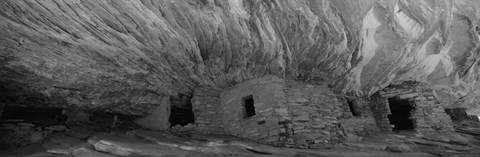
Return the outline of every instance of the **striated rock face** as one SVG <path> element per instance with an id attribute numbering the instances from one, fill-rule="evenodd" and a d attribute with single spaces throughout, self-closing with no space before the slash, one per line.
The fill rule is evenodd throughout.
<path id="1" fill-rule="evenodd" d="M 329 85 L 335 92 L 353 96 L 369 96 L 389 85 L 409 80 L 428 83 L 440 95 L 447 95 L 454 99 L 453 103 L 464 102 L 470 108 L 479 100 L 480 89 L 478 84 L 479 36 L 478 18 L 480 2 L 469 0 L 442 1 L 424 0 L 315 0 L 304 1 L 296 0 L 283 1 L 247 0 L 107 0 L 5 0 L 0 3 L 0 97 L 8 103 L 20 101 L 39 100 L 36 105 L 55 104 L 94 109 L 105 109 L 126 114 L 141 115 L 153 109 L 163 96 L 190 92 L 197 88 L 221 89 L 256 77 L 272 74 L 312 83 Z"/>

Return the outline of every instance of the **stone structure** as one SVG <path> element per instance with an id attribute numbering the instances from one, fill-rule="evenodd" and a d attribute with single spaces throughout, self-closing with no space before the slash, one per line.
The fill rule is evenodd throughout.
<path id="1" fill-rule="evenodd" d="M 296 144 L 305 145 L 323 143 L 334 143 L 342 141 L 347 137 L 344 129 L 338 118 L 349 112 L 348 110 L 346 111 L 341 107 L 345 105 L 338 100 L 336 95 L 331 92 L 328 87 L 322 86 L 318 86 L 296 82 L 293 80 L 287 80 L 284 87 L 284 92 L 285 90 L 289 116 L 292 118 L 293 136 L 295 140 Z"/>
<path id="2" fill-rule="evenodd" d="M 223 116 L 222 110 L 220 107 L 220 98 L 219 96 L 220 90 L 214 89 L 203 90 L 197 89 L 194 93 L 192 100 L 192 109 L 194 114 L 196 127 L 195 130 L 199 132 L 206 133 L 224 134 L 224 126 L 222 118 Z"/>
<path id="3" fill-rule="evenodd" d="M 373 96 L 372 97 L 372 107 L 377 124 L 382 131 L 391 131 L 394 127 L 390 122 L 388 115 L 392 115 L 390 107 L 394 104 L 388 104 L 395 100 L 402 100 L 413 108 L 410 112 L 408 119 L 412 120 L 413 124 L 413 129 L 416 131 L 453 131 L 453 125 L 452 121 L 445 111 L 442 105 L 437 101 L 432 89 L 427 88 L 425 85 L 413 82 L 406 82 L 400 85 L 390 86 L 380 91 Z"/>
<path id="4" fill-rule="evenodd" d="M 360 98 L 351 99 L 333 93 L 330 88 L 323 85 L 314 85 L 291 79 L 283 79 L 273 75 L 268 75 L 263 77 L 249 80 L 225 89 L 203 88 L 195 90 L 191 98 L 192 110 L 195 119 L 192 124 L 185 126 L 172 126 L 165 120 L 168 116 L 170 103 L 167 96 L 160 106 L 167 106 L 158 109 L 159 114 L 153 114 L 137 121 L 148 128 L 164 130 L 170 127 L 174 130 L 182 130 L 195 131 L 204 133 L 225 134 L 244 138 L 264 143 L 283 145 L 307 146 L 311 147 L 320 144 L 338 143 L 346 140 L 351 141 L 360 140 L 362 136 L 373 134 L 378 131 L 407 130 L 424 132 L 425 131 L 453 131 L 451 118 L 445 112 L 443 107 L 436 99 L 432 90 L 421 84 L 409 82 L 399 85 L 390 86 L 373 95 L 370 99 Z M 398 115 L 397 111 L 403 111 L 403 115 Z M 405 123 L 406 128 L 401 127 L 401 123 Z M 161 121 L 155 122 L 155 118 Z"/>
<path id="5" fill-rule="evenodd" d="M 365 128 L 369 127 L 374 129 L 376 126 L 367 124 L 370 111 L 359 117 L 353 117 L 349 109 L 346 101 L 331 92 L 330 89 L 324 86 L 317 86 L 294 81 L 295 80 L 284 80 L 273 75 L 269 75 L 261 78 L 253 79 L 223 90 L 199 90 L 195 91 L 192 101 L 192 105 L 195 116 L 195 131 L 206 133 L 226 134 L 253 140 L 264 143 L 277 144 L 292 144 L 304 146 L 309 146 L 313 144 L 326 143 L 336 143 L 345 140 L 349 135 L 353 136 L 359 132 L 349 126 L 344 127 L 340 121 L 349 124 L 358 124 L 356 130 L 370 130 Z M 369 119 L 370 124 L 374 124 L 373 118 Z M 248 103 L 251 103 L 252 107 L 248 107 Z"/>
<path id="6" fill-rule="evenodd" d="M 223 109 L 224 118 L 225 133 L 236 136 L 269 143 L 276 142 L 286 137 L 285 123 L 290 123 L 290 119 L 285 101 L 285 94 L 283 91 L 283 80 L 275 76 L 266 76 L 266 77 L 250 80 L 227 89 L 223 90 L 221 96 L 221 109 Z M 255 114 L 250 116 L 246 115 L 247 105 L 245 99 L 250 97 L 253 98 L 253 111 Z"/>
<path id="7" fill-rule="evenodd" d="M 225 133 L 228 134 L 267 143 L 272 143 L 293 144 L 305 146 L 321 143 L 335 143 L 345 140 L 347 135 L 342 125 L 338 120 L 351 112 L 345 109 L 346 104 L 342 103 L 326 86 L 317 86 L 294 81 L 295 80 L 284 80 L 275 76 L 267 76 L 260 78 L 250 80 L 222 91 L 220 104 L 224 114 L 224 123 Z M 251 116 L 245 115 L 246 103 L 245 99 L 250 97 L 253 98 L 255 115 Z"/>
<path id="8" fill-rule="evenodd" d="M 221 108 L 223 108 L 225 120 L 224 121 L 225 133 L 258 141 L 267 143 L 294 144 L 298 146 L 311 146 L 317 144 L 337 143 L 359 134 L 364 134 L 368 131 L 376 130 L 375 122 L 371 115 L 371 112 L 362 110 L 362 116 L 354 117 L 350 111 L 347 101 L 335 94 L 327 87 L 308 84 L 289 79 L 284 80 L 275 76 L 266 76 L 266 77 L 250 80 L 233 87 L 223 90 L 221 96 Z M 245 117 L 245 105 L 244 98 L 253 96 L 255 110 L 256 114 L 251 117 Z M 359 108 L 364 106 L 358 105 Z"/>
<path id="9" fill-rule="evenodd" d="M 347 111 L 344 117 L 339 118 L 340 123 L 342 124 L 347 134 L 347 140 L 354 141 L 360 138 L 356 136 L 361 136 L 373 134 L 380 130 L 376 123 L 374 114 L 371 106 L 371 102 L 369 100 L 361 99 L 357 99 L 353 100 L 344 100 L 343 104 L 352 103 L 348 107 L 348 111 L 355 111 L 357 116 L 353 116 L 353 113 Z"/>
<path id="10" fill-rule="evenodd" d="M 347 99 L 332 92 L 330 88 L 320 85 L 313 85 L 290 79 L 282 79 L 276 76 L 269 75 L 264 77 L 249 80 L 231 87 L 221 90 L 199 90 L 195 91 L 192 101 L 195 118 L 196 131 L 208 133 L 226 134 L 265 143 L 287 145 L 294 144 L 298 146 L 313 146 L 320 144 L 338 143 L 347 140 L 358 140 L 359 136 L 370 134 L 380 130 L 387 131 L 392 131 L 393 127 L 389 120 L 390 111 L 389 100 L 394 98 L 410 102 L 413 109 L 409 118 L 413 120 L 414 131 L 452 131 L 452 123 L 450 118 L 444 111 L 443 107 L 436 100 L 431 90 L 419 84 L 406 83 L 401 85 L 388 87 L 373 96 L 371 100 L 367 99 Z"/>

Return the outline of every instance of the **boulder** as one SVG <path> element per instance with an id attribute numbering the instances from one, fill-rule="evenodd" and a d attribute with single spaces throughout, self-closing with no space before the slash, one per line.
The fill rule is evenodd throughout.
<path id="1" fill-rule="evenodd" d="M 84 140 L 68 136 L 65 133 L 61 132 L 55 132 L 46 137 L 46 139 L 47 139 L 42 146 L 50 153 L 61 154 L 69 155 L 70 154 L 75 150 L 82 148 L 87 148 L 92 147 Z"/>
<path id="2" fill-rule="evenodd" d="M 73 156 L 76 157 L 116 157 L 113 155 L 107 154 L 98 152 L 94 150 L 86 148 L 81 148 L 74 150 L 72 153 Z"/>
<path id="3" fill-rule="evenodd" d="M 66 126 L 62 125 L 52 125 L 54 126 L 49 126 L 44 129 L 46 130 L 50 130 L 59 132 L 66 131 L 68 128 Z"/>
<path id="4" fill-rule="evenodd" d="M 3 132 L 0 137 L 0 144 L 10 145 L 23 146 L 28 145 L 32 143 L 38 142 L 43 140 L 43 134 L 35 129 L 35 125 L 30 123 L 19 123 L 15 125 L 13 124 L 7 123 L 3 123 L 0 130 L 1 131 Z"/>
<path id="5" fill-rule="evenodd" d="M 179 156 L 179 157 L 188 155 L 188 151 L 180 149 L 167 146 L 162 146 L 154 144 L 130 135 L 120 136 L 105 134 L 98 134 L 100 135 L 95 135 L 89 138 L 88 142 L 94 146 L 95 150 L 112 154 L 120 156 Z"/>
<path id="6" fill-rule="evenodd" d="M 193 134 L 195 140 L 173 136 L 169 134 L 165 133 L 149 131 L 141 130 L 135 130 L 134 133 L 137 136 L 162 146 L 179 148 L 181 149 L 190 151 L 190 154 L 202 154 L 200 153 L 208 154 L 208 156 L 254 156 L 258 154 L 277 156 L 294 156 L 296 152 L 275 147 L 267 145 L 264 145 L 252 142 L 240 141 L 239 139 L 235 140 L 235 138 L 228 139 L 226 136 L 212 135 Z"/>
<path id="7" fill-rule="evenodd" d="M 395 152 L 412 152 L 412 150 L 409 146 L 402 144 L 398 144 L 400 145 L 388 145 L 385 149 L 386 151 Z"/>
<path id="8" fill-rule="evenodd" d="M 75 126 L 71 126 L 66 133 L 67 135 L 78 138 L 85 139 L 89 137 L 91 136 L 89 135 L 95 134 L 93 133 L 97 130 L 95 128 L 87 126 L 83 126 L 77 125 Z"/>
<path id="9" fill-rule="evenodd" d="M 9 123 L 4 123 L 2 124 L 0 129 L 5 130 L 17 130 L 18 129 L 17 125 Z"/>
<path id="10" fill-rule="evenodd" d="M 33 143 L 42 141 L 44 138 L 43 133 L 41 132 L 36 131 L 34 132 L 30 135 L 30 142 Z"/>
<path id="11" fill-rule="evenodd" d="M 179 129 L 180 132 L 187 132 L 194 131 L 194 130 L 196 126 L 195 124 L 190 123 L 186 125 Z"/>
<path id="12" fill-rule="evenodd" d="M 30 128 L 30 127 L 33 128 L 36 126 L 34 124 L 30 123 L 19 123 L 17 124 L 19 127 Z"/>

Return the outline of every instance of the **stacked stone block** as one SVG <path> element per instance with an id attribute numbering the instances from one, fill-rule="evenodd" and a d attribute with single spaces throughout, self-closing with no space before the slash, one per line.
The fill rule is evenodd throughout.
<path id="1" fill-rule="evenodd" d="M 389 87 L 372 96 L 371 100 L 363 99 L 352 100 L 353 106 L 360 115 L 352 117 L 347 100 L 332 92 L 328 87 L 308 84 L 289 79 L 285 81 L 275 76 L 265 76 L 261 78 L 252 79 L 232 87 L 221 90 L 208 89 L 195 91 L 192 101 L 195 117 L 196 131 L 207 133 L 222 133 L 245 138 L 264 143 L 312 147 L 319 144 L 336 143 L 381 130 L 386 131 L 391 131 L 393 127 L 387 117 L 390 113 L 388 98 L 396 97 L 410 100 L 416 108 L 411 114 L 417 131 L 429 131 L 433 130 L 444 131 L 453 130 L 451 120 L 433 95 L 431 90 L 423 86 L 408 84 L 393 87 Z M 252 96 L 254 101 L 255 115 L 251 116 L 245 116 L 245 104 L 244 98 Z"/>
<path id="2" fill-rule="evenodd" d="M 355 101 L 356 107 L 359 107 L 362 116 L 353 117 L 349 109 L 348 104 L 344 99 L 333 93 L 328 87 L 308 84 L 291 80 L 284 80 L 275 76 L 266 76 L 264 77 L 250 80 L 239 84 L 231 88 L 225 89 L 221 92 L 221 101 L 223 114 L 225 133 L 231 135 L 249 139 L 264 143 L 313 147 L 316 145 L 336 143 L 341 142 L 353 136 L 367 134 L 367 132 L 378 131 L 368 101 Z M 253 96 L 256 115 L 245 118 L 242 112 L 242 97 Z"/>
<path id="3" fill-rule="evenodd" d="M 228 134 L 253 140 L 265 143 L 274 143 L 283 142 L 287 133 L 285 126 L 285 123 L 290 121 L 287 108 L 285 104 L 283 89 L 283 79 L 273 76 L 266 76 L 264 77 L 250 80 L 242 83 L 230 88 L 223 90 L 221 96 L 222 108 L 224 117 L 225 131 Z M 250 95 L 253 96 L 255 112 L 254 116 L 245 118 L 243 114 L 243 98 Z"/>
<path id="4" fill-rule="evenodd" d="M 453 131 L 453 123 L 448 115 L 446 114 L 442 104 L 439 103 L 433 94 L 433 90 L 428 88 L 424 85 L 419 83 L 406 82 L 406 83 L 399 85 L 388 87 L 383 90 L 379 92 L 379 97 L 373 99 L 377 99 L 375 103 L 376 108 L 382 108 L 382 106 L 388 107 L 388 98 L 395 97 L 399 99 L 406 99 L 412 102 L 415 108 L 411 113 L 411 117 L 414 122 L 414 126 L 416 131 L 424 132 L 429 131 Z M 380 112 L 377 114 L 385 114 L 386 111 L 379 110 L 375 111 L 373 112 Z M 379 125 L 379 127 L 383 127 Z"/>
<path id="5" fill-rule="evenodd" d="M 412 114 L 412 118 L 416 121 L 415 126 L 415 131 L 453 131 L 453 123 L 450 118 L 445 112 L 445 110 L 441 104 L 437 101 L 433 94 L 431 90 L 419 90 L 419 95 L 411 98 L 415 103 L 416 109 L 414 113 Z"/>
<path id="6" fill-rule="evenodd" d="M 344 113 L 343 104 L 338 100 L 336 95 L 331 92 L 329 88 L 322 86 L 316 86 L 290 80 L 287 80 L 284 90 L 286 94 L 287 103 L 292 119 L 293 136 L 297 145 L 306 145 L 332 143 L 342 142 L 345 138 L 345 133 L 343 127 L 337 118 L 342 116 Z"/>
<path id="7" fill-rule="evenodd" d="M 195 124 L 196 126 L 195 131 L 205 133 L 224 134 L 223 115 L 221 108 L 220 97 L 220 91 L 215 89 L 196 89 L 192 98 L 192 108 L 195 118 Z"/>
<path id="8" fill-rule="evenodd" d="M 388 100 L 377 94 L 376 94 L 372 96 L 371 111 L 372 109 L 372 111 L 378 127 L 381 131 L 389 132 L 392 131 L 393 127 L 390 123 L 390 122 L 387 116 L 391 114 L 390 109 L 388 104 Z"/>
<path id="9" fill-rule="evenodd" d="M 349 110 L 345 111 L 344 115 L 350 115 L 348 116 L 337 117 L 341 123 L 344 129 L 347 134 L 347 140 L 351 141 L 355 141 L 360 140 L 360 136 L 364 136 L 374 134 L 379 131 L 376 122 L 375 117 L 371 109 L 371 105 L 370 101 L 362 98 L 357 98 L 350 101 L 353 103 L 353 107 L 355 107 L 357 112 L 358 112 L 359 116 L 353 116 Z M 344 101 L 346 102 L 342 102 L 348 109 L 348 102 Z"/>

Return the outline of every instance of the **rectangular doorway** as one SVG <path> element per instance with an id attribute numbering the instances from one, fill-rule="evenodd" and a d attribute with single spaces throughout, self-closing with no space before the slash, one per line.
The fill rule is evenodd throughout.
<path id="1" fill-rule="evenodd" d="M 393 131 L 397 132 L 400 131 L 413 131 L 414 129 L 414 123 L 412 119 L 411 118 L 411 114 L 414 109 L 414 107 L 413 102 L 411 102 L 405 99 L 405 100 L 394 98 L 389 98 L 388 101 L 391 113 L 388 117 L 390 124 L 394 125 Z"/>

